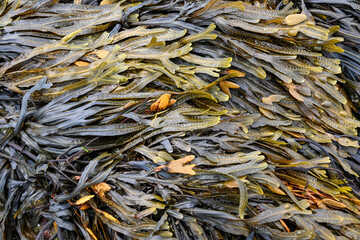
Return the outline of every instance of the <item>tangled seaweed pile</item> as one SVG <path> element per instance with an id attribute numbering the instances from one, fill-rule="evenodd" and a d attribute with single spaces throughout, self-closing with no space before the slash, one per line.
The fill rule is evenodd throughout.
<path id="1" fill-rule="evenodd" d="M 358 127 L 360 85 L 358 75 L 360 71 L 359 46 L 359 4 L 350 0 L 341 2 L 326 0 L 289 1 L 157 0 L 134 1 L 98 0 L 67 1 L 47 0 L 5 0 L 0 3 L 0 148 L 0 235 L 6 239 L 246 239 L 360 239 L 360 161 Z"/>

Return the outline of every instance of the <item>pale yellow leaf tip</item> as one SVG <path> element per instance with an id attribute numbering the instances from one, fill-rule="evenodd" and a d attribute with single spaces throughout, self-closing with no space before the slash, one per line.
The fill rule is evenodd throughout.
<path id="1" fill-rule="evenodd" d="M 89 195 L 84 197 L 83 197 L 76 201 L 75 204 L 76 205 L 81 205 L 85 203 L 94 197 L 96 195 Z"/>

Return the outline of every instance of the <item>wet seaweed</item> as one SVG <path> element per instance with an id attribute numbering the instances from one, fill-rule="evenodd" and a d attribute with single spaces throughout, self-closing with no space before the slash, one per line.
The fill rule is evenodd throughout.
<path id="1" fill-rule="evenodd" d="M 145 1 L 53 1 L 8 0 L 0 3 L 0 207 L 0 234 L 6 239 L 293 239 L 359 239 L 360 175 L 359 139 L 357 59 L 358 17 L 356 1 L 344 1 L 341 5 L 335 1 L 228 1 L 218 0 L 196 1 L 149 0 Z"/>

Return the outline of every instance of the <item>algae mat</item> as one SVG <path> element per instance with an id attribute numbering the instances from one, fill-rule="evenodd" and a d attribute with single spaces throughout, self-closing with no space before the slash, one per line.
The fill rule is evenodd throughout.
<path id="1" fill-rule="evenodd" d="M 56 0 L 3 0 L 0 5 L 0 234 L 2 239 L 295 239 L 360 239 L 360 162 L 358 128 L 359 126 L 360 18 L 358 1 L 305 0 L 299 1 L 147 0 L 143 1 L 91 0 L 60 1 Z"/>

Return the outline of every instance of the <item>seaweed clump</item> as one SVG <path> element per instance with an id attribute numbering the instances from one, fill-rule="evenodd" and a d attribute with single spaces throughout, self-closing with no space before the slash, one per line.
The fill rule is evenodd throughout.
<path id="1" fill-rule="evenodd" d="M 358 118 L 357 40 L 359 32 L 355 21 L 345 20 L 331 1 L 225 1 L 221 0 L 191 1 L 148 0 L 144 1 L 105 1 L 8 0 L 0 3 L 0 148 L 0 234 L 6 239 L 232 239 L 360 239 L 359 139 L 357 129 L 360 125 Z M 341 12 L 358 17 L 349 0 Z M 331 5 L 316 7 L 323 2 Z M 324 21 L 328 15 L 334 20 Z"/>

